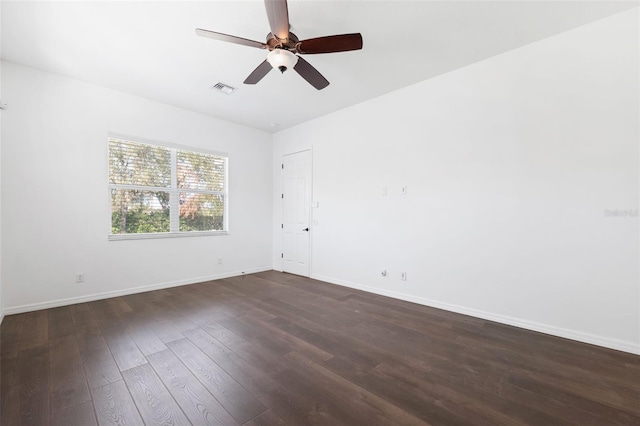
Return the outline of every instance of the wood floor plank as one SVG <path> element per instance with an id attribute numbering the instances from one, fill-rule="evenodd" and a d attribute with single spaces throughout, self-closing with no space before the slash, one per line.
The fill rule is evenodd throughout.
<path id="1" fill-rule="evenodd" d="M 123 296 L 122 298 L 132 311 L 140 314 L 153 312 L 155 308 L 154 303 L 154 299 L 158 298 L 154 296 L 154 292 L 147 292 L 143 293 L 140 293 L 128 295 Z"/>
<path id="2" fill-rule="evenodd" d="M 70 307 L 64 306 L 62 307 L 54 308 L 47 310 L 48 316 L 48 336 L 50 340 L 75 334 L 75 329 L 69 308 Z"/>
<path id="3" fill-rule="evenodd" d="M 185 339 L 169 343 L 169 347 L 175 354 L 189 369 L 232 416 L 237 422 L 241 424 L 251 419 L 266 410 L 265 406 L 254 396 L 245 389 L 223 369 L 214 362 L 189 340 Z"/>
<path id="4" fill-rule="evenodd" d="M 253 419 L 244 424 L 244 426 L 286 426 L 293 423 L 289 423 L 277 415 L 273 410 L 270 409 L 257 416 Z"/>
<path id="5" fill-rule="evenodd" d="M 167 347 L 161 339 L 149 328 L 143 325 L 134 324 L 128 327 L 127 328 L 127 332 L 136 344 L 139 349 L 145 356 L 168 349 Z"/>
<path id="6" fill-rule="evenodd" d="M 144 424 L 125 384 L 123 381 L 118 381 L 92 390 L 92 396 L 99 426 L 138 426 Z"/>
<path id="7" fill-rule="evenodd" d="M 3 359 L 14 358 L 16 357 L 20 348 L 20 341 L 25 320 L 25 314 L 7 315 L 3 320 L 0 329 L 0 355 Z"/>
<path id="8" fill-rule="evenodd" d="M 523 405 L 538 413 L 543 412 L 555 423 L 561 422 L 578 426 L 599 426 L 603 424 L 612 425 L 627 425 L 631 423 L 625 422 L 621 423 L 612 419 L 605 418 L 601 415 L 594 415 L 581 409 L 582 408 L 568 406 L 562 401 L 555 399 L 550 395 L 538 393 L 511 384 L 505 381 L 501 386 L 501 391 L 500 395 L 504 395 L 504 411 L 514 413 L 510 416 L 525 417 L 530 410 L 521 410 L 514 412 L 514 407 L 518 405 Z M 531 420 L 526 423 L 530 424 Z"/>
<path id="9" fill-rule="evenodd" d="M 25 314 L 25 318 L 21 335 L 20 350 L 30 349 L 40 347 L 44 347 L 48 345 L 48 315 L 47 310 L 39 310 L 41 311 L 36 311 Z"/>
<path id="10" fill-rule="evenodd" d="M 37 426 L 50 424 L 51 416 L 50 410 L 49 385 L 50 370 L 49 357 L 49 348 L 46 346 L 21 351 L 19 355 L 20 362 L 18 367 L 20 394 L 20 401 L 19 405 L 20 421 L 14 424 Z"/>
<path id="11" fill-rule="evenodd" d="M 348 309 L 344 309 L 345 304 L 341 301 L 328 297 L 321 296 L 309 297 L 309 293 L 302 288 L 295 284 L 292 289 L 285 294 L 284 297 L 280 296 L 276 299 L 301 309 L 312 315 L 318 319 L 318 323 L 322 323 L 333 327 L 336 322 L 341 330 L 343 326 L 347 328 L 359 323 L 362 319 L 362 315 L 355 310 Z"/>
<path id="12" fill-rule="evenodd" d="M 352 339 L 345 334 L 322 327 L 308 327 L 306 322 L 300 321 L 296 324 L 282 318 L 278 318 L 269 322 L 274 326 L 334 355 L 340 355 L 348 357 L 355 360 L 360 364 L 373 368 L 383 360 L 387 358 L 388 354 L 379 347 L 364 342 L 354 345 Z"/>
<path id="13" fill-rule="evenodd" d="M 120 315 L 112 310 L 112 304 L 109 303 L 107 298 L 106 299 L 89 302 L 86 304 L 96 324 L 102 332 L 111 331 L 121 328 L 123 325 L 120 320 Z"/>
<path id="14" fill-rule="evenodd" d="M 51 425 L 54 426 L 97 426 L 97 423 L 94 411 L 93 402 L 88 401 L 79 405 L 61 410 L 54 413 Z"/>
<path id="15" fill-rule="evenodd" d="M 350 331 L 349 335 L 363 341 L 384 351 L 397 351 L 407 356 L 419 359 L 423 356 L 430 355 L 436 355 L 446 359 L 450 359 L 463 351 L 464 345 L 460 344 L 455 341 L 448 340 L 435 336 L 419 332 L 387 322 L 372 318 L 365 322 L 354 327 Z"/>
<path id="16" fill-rule="evenodd" d="M 340 413 L 338 413 L 321 398 L 316 397 L 317 393 L 312 391 L 302 393 L 292 390 L 287 387 L 279 387 L 272 391 L 261 399 L 273 414 L 273 418 L 282 420 L 285 425 L 303 425 L 326 426 L 349 425 L 348 421 L 340 417 Z M 256 421 L 259 421 L 259 417 L 256 417 Z"/>
<path id="17" fill-rule="evenodd" d="M 165 319 L 163 315 L 154 313 L 152 320 L 148 326 L 149 329 L 166 345 L 167 343 L 185 338 L 185 336 L 176 329 L 173 325 L 171 321 Z"/>
<path id="18" fill-rule="evenodd" d="M 0 424 L 3 426 L 10 426 L 20 424 L 20 409 L 21 397 L 20 393 L 21 387 L 18 369 L 20 362 L 17 358 L 8 358 L 0 357 L 1 378 L 0 383 Z"/>
<path id="19" fill-rule="evenodd" d="M 333 416 L 340 412 L 347 424 L 361 422 L 365 424 L 386 425 L 429 425 L 409 412 L 405 411 L 373 393 L 351 382 L 295 352 L 284 355 L 295 373 L 285 379 L 282 384 L 289 391 L 301 391 L 306 392 L 315 391 L 318 398 L 330 406 Z M 348 405 L 343 404 L 346 400 L 350 401 Z"/>
<path id="20" fill-rule="evenodd" d="M 6 359 L 6 360 L 14 358 L 18 356 L 20 344 L 20 340 L 17 340 L 13 342 L 2 343 L 0 346 L 0 358 Z"/>
<path id="21" fill-rule="evenodd" d="M 103 336 L 121 372 L 147 363 L 146 359 L 133 340 L 128 334 L 124 328 L 116 329 L 117 328 L 113 328 L 103 332 Z"/>
<path id="22" fill-rule="evenodd" d="M 626 409 L 621 409 L 612 407 L 589 398 L 585 398 L 563 390 L 556 385 L 542 382 L 530 377 L 517 376 L 515 375 L 509 378 L 509 383 L 530 391 L 536 394 L 546 395 L 550 398 L 562 401 L 569 404 L 572 408 L 572 411 L 582 411 L 590 414 L 596 423 L 606 421 L 612 424 L 640 424 L 640 416 Z M 633 411 L 633 406 L 628 408 Z"/>
<path id="23" fill-rule="evenodd" d="M 81 331 L 75 335 L 79 350 L 82 354 L 91 352 L 96 351 L 110 351 L 109 347 L 106 342 L 101 332 L 100 331 L 96 332 L 98 333 Z"/>
<path id="24" fill-rule="evenodd" d="M 164 316 L 171 324 L 174 329 L 179 333 L 184 334 L 184 332 L 198 328 L 200 325 L 200 319 L 196 316 L 189 315 L 190 310 L 193 309 L 193 305 L 189 304 L 181 304 L 175 299 L 175 305 L 173 309 L 164 312 Z"/>
<path id="25" fill-rule="evenodd" d="M 594 381 L 586 385 L 581 381 L 558 375 L 552 375 L 545 372 L 533 372 L 529 370 L 525 371 L 514 369 L 514 373 L 528 381 L 535 382 L 541 385 L 550 387 L 559 392 L 567 393 L 580 399 L 591 401 L 597 406 L 601 404 L 617 411 L 632 411 L 636 408 L 640 399 L 640 393 L 630 388 L 617 386 L 613 388 L 605 381 Z M 604 408 L 597 411 L 604 413 Z M 614 416 L 612 412 L 609 416 Z"/>
<path id="26" fill-rule="evenodd" d="M 236 334 L 227 328 L 213 321 L 208 321 L 207 323 L 196 329 L 188 331 L 184 336 L 190 336 L 196 331 L 203 330 L 225 346 L 232 349 L 243 345 L 247 342 Z"/>
<path id="27" fill-rule="evenodd" d="M 71 315 L 76 334 L 86 333 L 87 334 L 96 334 L 100 332 L 93 312 L 88 303 L 82 303 L 69 306 L 69 310 Z"/>
<path id="28" fill-rule="evenodd" d="M 352 381 L 374 392 L 382 391 L 387 399 L 399 407 L 434 425 L 467 425 L 470 418 L 476 419 L 479 424 L 486 424 L 511 426 L 528 424 L 517 416 L 511 417 L 505 414 L 502 409 L 501 395 L 497 393 L 486 394 L 479 390 L 474 389 L 474 380 L 468 380 L 467 384 L 468 392 L 463 394 L 457 392 L 457 387 L 451 386 L 449 380 L 434 376 L 429 372 L 424 372 L 415 367 L 396 360 L 394 364 L 381 363 L 364 377 Z M 534 419 L 539 424 L 547 424 L 543 414 L 518 404 L 512 404 L 513 408 L 520 414 Z M 490 399 L 491 404 L 481 404 Z M 481 401 L 478 406 L 475 401 Z"/>
<path id="29" fill-rule="evenodd" d="M 51 341 L 50 348 L 50 398 L 52 410 L 56 411 L 68 408 L 90 400 L 90 395 L 80 353 L 74 336 L 66 336 Z"/>
<path id="30" fill-rule="evenodd" d="M 552 356 L 540 356 L 535 349 L 523 352 L 519 352 L 492 345 L 487 346 L 477 341 L 470 344 L 474 349 L 473 353 L 469 353 L 465 358 L 466 362 L 474 362 L 479 366 L 482 362 L 493 370 L 507 366 L 509 371 L 524 375 L 533 375 L 542 379 L 546 382 L 554 383 L 588 399 L 593 399 L 612 406 L 624 409 L 638 406 L 637 402 L 640 398 L 640 387 L 637 383 L 629 383 L 626 378 L 619 380 L 611 381 L 612 376 L 598 371 L 587 371 L 575 365 L 567 365 L 557 360 Z M 635 374 L 629 374 L 632 378 Z"/>
<path id="31" fill-rule="evenodd" d="M 105 350 L 97 350 L 81 353 L 85 372 L 90 389 L 94 389 L 112 383 L 122 380 L 119 368 L 115 362 L 111 353 L 108 348 Z"/>
<path id="32" fill-rule="evenodd" d="M 247 361 L 234 352 L 210 334 L 201 329 L 196 329 L 185 333 L 190 341 L 200 348 L 203 352 L 237 381 L 246 389 L 258 398 L 271 391 L 279 386 L 270 378 L 270 373 L 277 369 L 271 369 L 267 372 L 261 369 L 253 363 Z"/>
<path id="33" fill-rule="evenodd" d="M 252 331 L 250 337 L 255 341 L 264 343 L 269 341 L 278 343 L 277 348 L 282 348 L 279 350 L 286 352 L 293 350 L 304 355 L 309 358 L 320 361 L 326 361 L 334 356 L 330 353 L 307 342 L 279 329 L 270 323 L 262 320 L 243 316 L 240 322 L 246 324 L 245 327 Z M 266 320 L 272 320 L 276 318 L 266 318 Z"/>
<path id="34" fill-rule="evenodd" d="M 268 348 L 273 353 L 279 355 L 283 355 L 291 350 L 287 343 L 279 339 L 275 336 L 269 335 L 268 330 L 262 329 L 248 324 L 241 320 L 231 318 L 219 322 L 219 324 L 232 331 L 246 341 L 251 341 L 259 344 L 263 347 Z"/>
<path id="35" fill-rule="evenodd" d="M 614 375 L 633 373 L 640 374 L 640 365 L 632 354 L 625 354 L 612 350 L 590 350 L 598 347 L 585 345 L 580 357 L 576 357 L 576 351 L 574 345 L 563 345 L 564 339 L 559 337 L 551 336 L 529 330 L 523 330 L 513 326 L 486 321 L 483 327 L 492 338 L 499 341 L 501 346 L 512 345 L 515 351 L 529 351 L 533 344 L 538 356 L 546 358 L 553 357 L 554 360 L 567 364 L 575 365 L 587 371 L 594 370 Z M 629 362 L 624 362 L 625 357 Z"/>
<path id="36" fill-rule="evenodd" d="M 230 426 L 238 424 L 222 406 L 178 359 L 169 349 L 161 352 L 156 352 L 148 357 L 151 364 L 169 391 L 192 423 L 199 425 L 213 425 Z"/>
<path id="37" fill-rule="evenodd" d="M 22 330 L 26 315 L 25 313 L 18 314 L 6 315 L 3 319 L 0 325 L 0 336 L 4 342 L 4 340 L 14 340 L 19 334 Z M 10 336 L 14 336 L 13 338 Z"/>
<path id="38" fill-rule="evenodd" d="M 446 336 L 450 337 L 451 330 L 442 326 L 443 321 L 436 319 L 432 316 L 428 315 L 417 315 L 411 310 L 402 311 L 393 306 L 385 306 L 381 304 L 368 303 L 370 301 L 354 297 L 347 300 L 342 304 L 342 309 L 346 308 L 355 311 L 361 316 L 370 320 L 373 319 L 386 322 L 418 332 L 439 336 Z M 476 327 L 476 329 L 481 329 L 481 327 Z"/>
<path id="39" fill-rule="evenodd" d="M 315 280 L 303 278 L 302 279 L 297 276 L 292 276 L 290 277 L 286 277 L 286 281 L 293 283 L 294 286 L 302 290 L 307 294 L 311 294 L 336 300 L 341 302 L 345 300 L 349 297 L 358 292 L 358 290 L 354 290 L 343 286 L 329 284 Z M 255 274 L 258 278 L 272 281 L 277 283 L 282 281 L 283 279 L 282 275 L 277 273 L 273 274 L 273 271 L 268 271 L 264 273 Z"/>
<path id="40" fill-rule="evenodd" d="M 257 320 L 264 321 L 275 318 L 276 316 L 264 310 L 257 306 L 250 300 L 233 295 L 218 299 L 222 302 L 216 309 L 226 314 L 227 318 L 242 318 L 249 317 Z M 225 318 L 213 318 L 214 321 L 218 321 Z M 214 297 L 218 298 L 221 296 L 216 296 Z"/>
<path id="41" fill-rule="evenodd" d="M 282 298 L 278 299 L 274 298 L 263 298 L 263 303 L 270 305 L 281 311 L 285 311 L 296 316 L 297 317 L 320 325 L 334 330 L 341 331 L 347 329 L 360 322 L 360 318 L 353 313 L 344 311 L 342 316 L 327 315 L 327 316 L 311 311 L 306 307 L 302 307 L 298 304 L 284 302 Z"/>
<path id="42" fill-rule="evenodd" d="M 113 298 L 105 299 L 105 300 L 111 311 L 115 313 L 118 317 L 119 315 L 129 313 L 133 311 L 132 309 L 126 302 L 123 297 L 117 297 Z"/>
<path id="43" fill-rule="evenodd" d="M 232 350 L 234 354 L 240 357 L 240 358 L 264 371 L 268 371 L 279 368 L 282 363 L 282 354 L 268 346 L 264 346 L 260 341 L 250 339 L 246 340 L 227 328 L 219 324 L 208 323 L 201 328 L 218 339 L 224 339 L 224 345 Z M 188 336 L 193 335 L 193 329 L 184 333 Z"/>
<path id="44" fill-rule="evenodd" d="M 145 364 L 130 369 L 123 372 L 123 377 L 134 401 L 146 425 L 157 425 L 190 426 L 191 424 L 149 364 Z"/>

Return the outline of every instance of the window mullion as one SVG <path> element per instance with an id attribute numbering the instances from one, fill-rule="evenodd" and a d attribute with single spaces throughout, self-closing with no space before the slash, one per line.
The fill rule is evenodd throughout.
<path id="1" fill-rule="evenodd" d="M 177 151 L 175 148 L 171 148 L 171 182 L 170 205 L 170 232 L 179 232 L 179 195 L 177 185 Z"/>

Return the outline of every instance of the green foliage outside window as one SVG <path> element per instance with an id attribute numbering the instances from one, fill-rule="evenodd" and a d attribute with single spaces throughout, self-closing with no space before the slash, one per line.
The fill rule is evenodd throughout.
<path id="1" fill-rule="evenodd" d="M 220 156 L 180 150 L 110 138 L 109 143 L 109 179 L 112 211 L 111 218 L 111 234 L 163 233 L 170 232 L 216 231 L 224 230 L 225 191 L 225 175 L 226 159 Z M 171 219 L 172 201 L 177 204 L 175 208 L 178 214 L 177 229 L 171 230 Z M 171 170 L 172 155 L 175 159 L 176 176 L 172 176 Z"/>

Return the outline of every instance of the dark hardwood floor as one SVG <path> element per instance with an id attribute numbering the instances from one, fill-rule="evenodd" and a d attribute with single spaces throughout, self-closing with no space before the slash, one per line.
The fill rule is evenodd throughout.
<path id="1" fill-rule="evenodd" d="M 640 357 L 362 292 L 278 272 L 262 273 L 5 317 L 1 337 L 1 407 L 2 425 L 286 425 L 640 425 Z"/>

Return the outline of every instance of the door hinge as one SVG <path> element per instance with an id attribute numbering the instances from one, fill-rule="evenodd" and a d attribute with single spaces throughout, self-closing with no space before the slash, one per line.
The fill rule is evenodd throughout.
<path id="1" fill-rule="evenodd" d="M 284 164 L 280 165 L 282 166 L 282 169 L 284 169 Z"/>
<path id="2" fill-rule="evenodd" d="M 284 194 L 281 194 L 281 198 L 283 199 L 284 198 Z"/>
<path id="3" fill-rule="evenodd" d="M 282 230 L 284 226 L 283 225 L 282 223 L 281 226 Z"/>
<path id="4" fill-rule="evenodd" d="M 281 253 L 281 258 L 283 258 L 283 253 Z"/>

